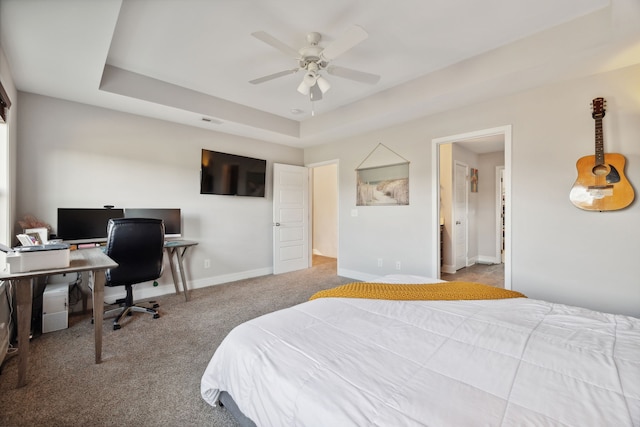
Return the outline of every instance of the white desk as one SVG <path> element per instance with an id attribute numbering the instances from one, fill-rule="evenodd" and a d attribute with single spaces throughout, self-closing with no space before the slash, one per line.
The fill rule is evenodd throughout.
<path id="1" fill-rule="evenodd" d="M 119 266 L 113 260 L 103 253 L 102 248 L 96 248 L 70 251 L 70 266 L 65 268 L 43 270 L 10 274 L 5 272 L 0 272 L 0 280 L 16 282 L 18 342 L 18 388 L 26 384 L 27 375 L 32 307 L 32 283 L 34 278 L 56 274 L 89 271 L 94 271 L 93 302 L 94 332 L 95 338 L 95 364 L 101 363 L 102 345 L 102 330 L 105 276 L 104 270 Z"/>
<path id="2" fill-rule="evenodd" d="M 188 289 L 184 271 L 184 264 L 183 262 L 185 253 L 189 247 L 197 245 L 199 242 L 183 240 L 168 240 L 164 242 L 164 247 L 168 256 L 170 267 L 177 295 L 180 292 L 177 278 L 173 259 L 175 254 L 177 259 L 177 263 L 180 276 L 185 299 L 185 301 L 188 301 Z"/>

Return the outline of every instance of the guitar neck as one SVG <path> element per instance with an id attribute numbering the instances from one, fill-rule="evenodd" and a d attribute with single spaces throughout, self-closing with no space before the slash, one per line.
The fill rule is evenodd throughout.
<path id="1" fill-rule="evenodd" d="M 604 165 L 604 149 L 603 136 L 602 119 L 603 118 L 599 117 L 595 119 L 595 155 L 596 165 Z"/>

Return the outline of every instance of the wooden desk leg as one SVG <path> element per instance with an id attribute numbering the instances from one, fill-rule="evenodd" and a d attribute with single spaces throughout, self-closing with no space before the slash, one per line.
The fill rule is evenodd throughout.
<path id="1" fill-rule="evenodd" d="M 93 311 L 94 327 L 95 349 L 95 363 L 97 364 L 101 363 L 102 347 L 103 312 L 104 308 L 104 294 L 105 274 L 104 269 L 100 271 L 94 271 L 93 274 L 94 281 L 93 288 Z"/>
<path id="2" fill-rule="evenodd" d="M 180 291 L 176 275 L 173 257 L 174 250 L 171 248 L 167 247 L 166 250 L 168 257 L 170 267 L 174 284 L 176 292 L 176 294 L 180 294 Z"/>
<path id="3" fill-rule="evenodd" d="M 185 247 L 183 251 L 181 252 L 177 249 L 178 267 L 181 278 L 184 295 L 185 297 L 185 301 L 189 300 L 187 283 L 185 278 L 183 261 L 183 257 L 188 247 Z"/>
<path id="4" fill-rule="evenodd" d="M 18 380 L 17 387 L 22 387 L 26 384 L 30 339 L 31 320 L 32 310 L 32 298 L 33 294 L 32 287 L 32 279 L 19 279 L 17 283 L 16 295 L 17 307 L 18 348 Z"/>

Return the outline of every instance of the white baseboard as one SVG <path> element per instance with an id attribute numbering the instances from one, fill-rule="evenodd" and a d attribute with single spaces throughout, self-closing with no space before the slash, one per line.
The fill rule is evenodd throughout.
<path id="1" fill-rule="evenodd" d="M 494 257 L 480 255 L 475 257 L 469 258 L 468 263 L 466 266 L 467 267 L 471 266 L 475 264 L 487 264 L 489 265 L 498 264 L 502 261 Z M 454 265 L 444 265 L 440 268 L 442 273 L 453 274 L 457 271 Z"/>
<path id="2" fill-rule="evenodd" d="M 195 281 L 191 281 L 187 280 L 187 286 L 189 290 L 207 287 L 230 282 L 240 280 L 272 274 L 274 270 L 270 267 L 259 269 L 251 270 L 199 279 Z M 151 286 L 140 286 L 139 289 L 134 288 L 134 297 L 136 301 L 139 300 L 149 299 L 161 296 L 175 293 L 175 287 L 173 283 L 165 283 L 155 287 Z M 108 300 L 107 293 L 108 289 L 106 287 L 105 292 L 105 301 L 114 300 L 116 295 L 110 293 Z M 182 292 L 182 286 L 178 287 Z M 123 295 L 121 297 L 125 296 L 122 292 L 118 292 Z"/>
<path id="3" fill-rule="evenodd" d="M 193 282 L 189 282 L 189 289 L 195 289 L 200 288 L 241 280 L 273 274 L 273 267 L 264 268 L 251 270 L 206 278 L 197 280 Z"/>
<path id="4" fill-rule="evenodd" d="M 478 256 L 475 261 L 475 263 L 480 264 L 490 264 L 488 265 L 496 264 L 500 264 L 501 260 L 500 259 L 493 256 Z"/>
<path id="5" fill-rule="evenodd" d="M 442 273 L 453 274 L 456 272 L 455 266 L 453 265 L 448 265 L 444 264 L 443 266 L 442 264 L 441 271 Z"/>
<path id="6" fill-rule="evenodd" d="M 356 280 L 365 281 L 372 281 L 380 277 L 380 275 L 374 275 L 357 271 L 339 268 L 337 272 L 338 276 L 349 278 Z"/>

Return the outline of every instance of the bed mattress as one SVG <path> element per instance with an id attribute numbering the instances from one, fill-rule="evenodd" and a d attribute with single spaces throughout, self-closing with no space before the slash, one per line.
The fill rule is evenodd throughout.
<path id="1" fill-rule="evenodd" d="M 259 426 L 520 426 L 524 425 L 609 426 L 640 426 L 640 319 L 524 298 L 468 301 L 393 301 L 350 298 L 321 298 L 257 318 L 236 327 L 218 347 L 202 377 L 200 394 L 210 405 L 217 405 L 221 390 L 228 392 L 244 414 Z"/>

